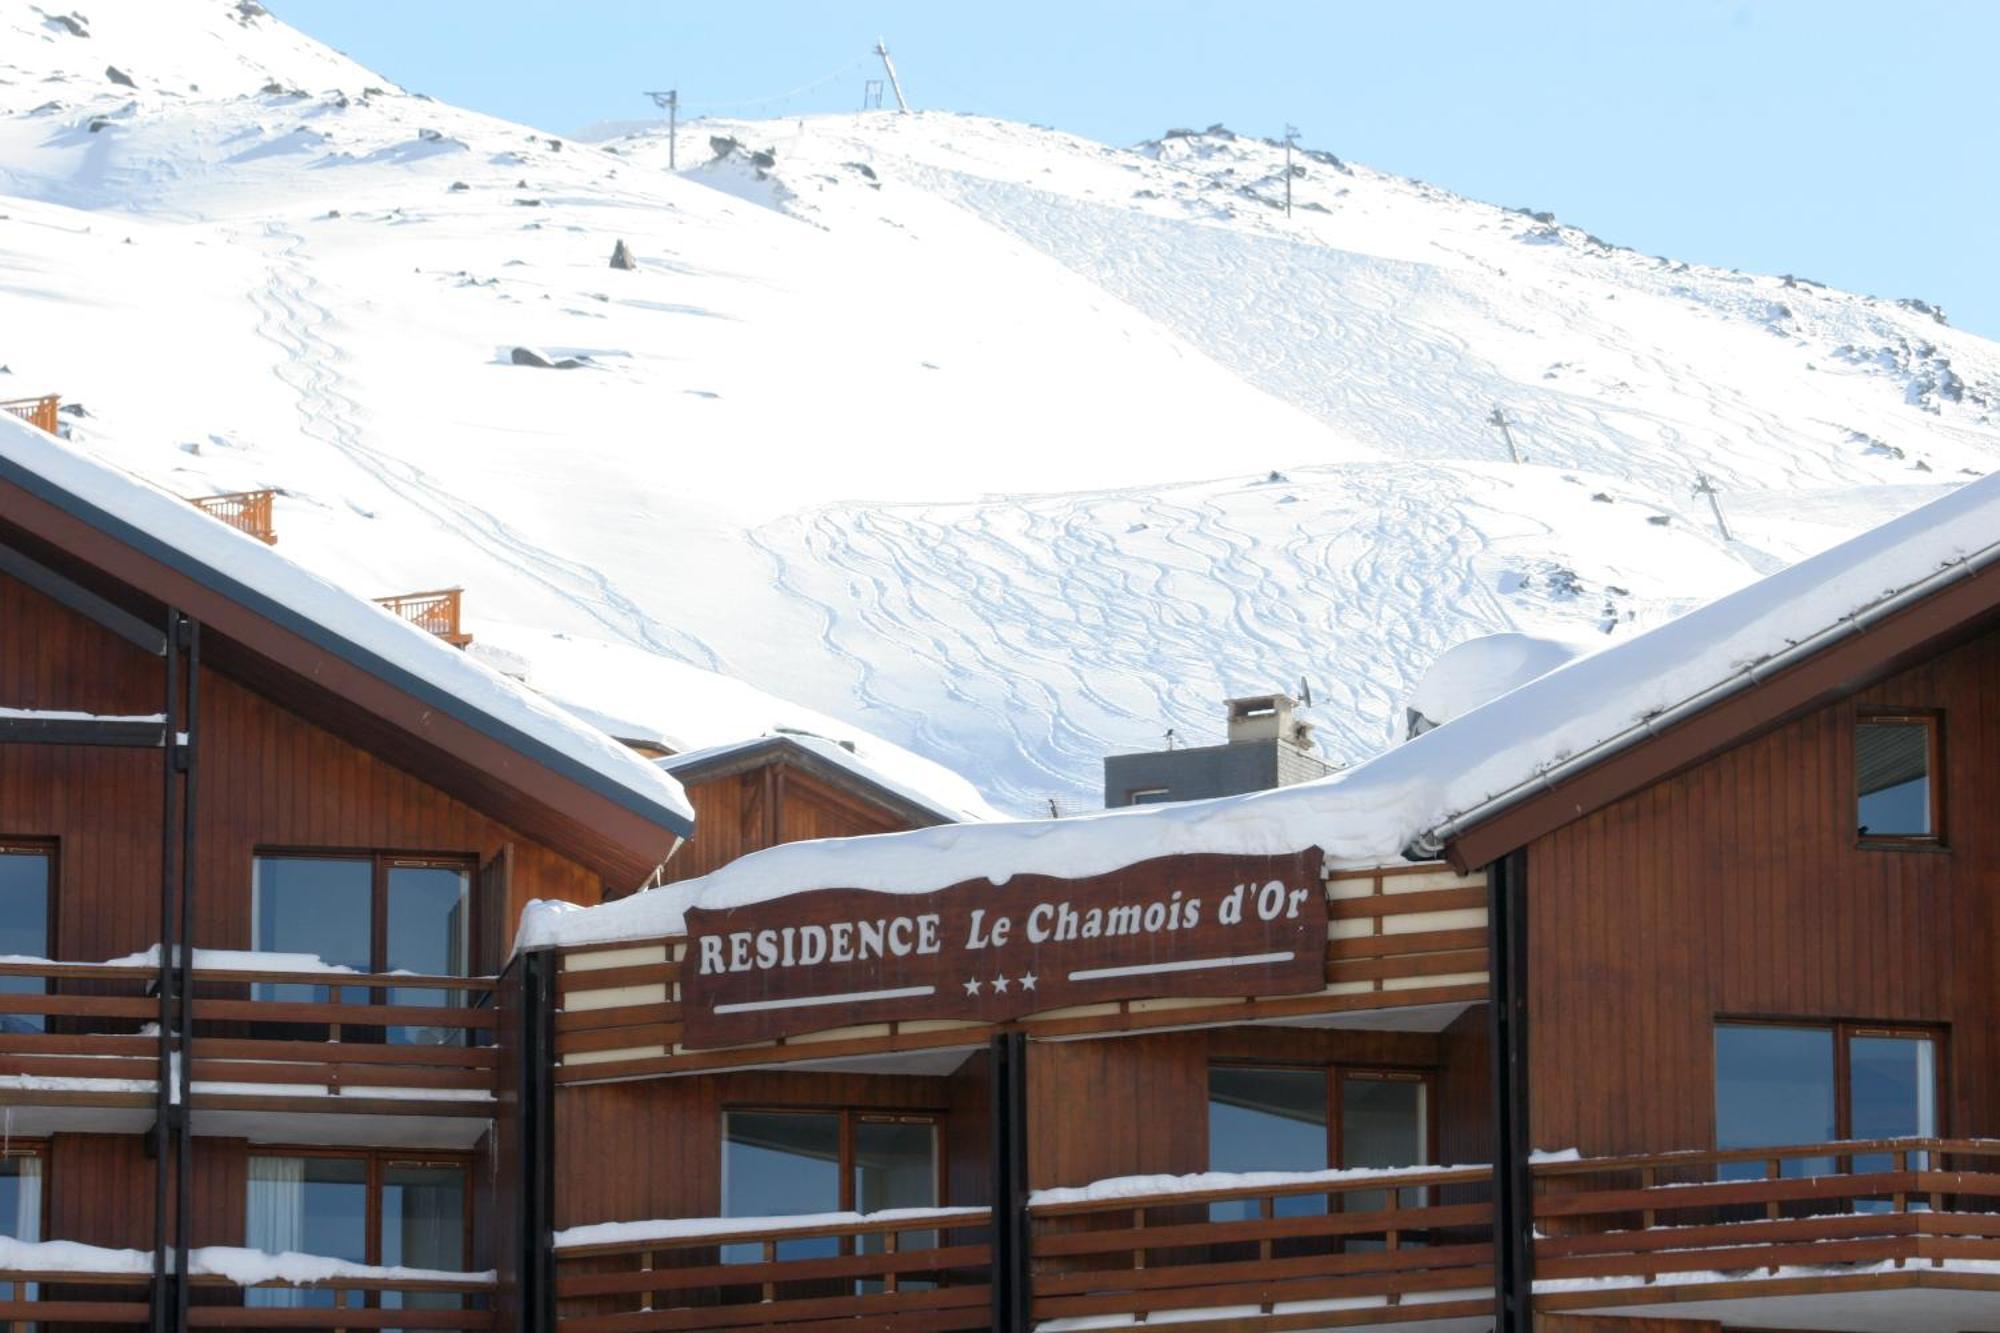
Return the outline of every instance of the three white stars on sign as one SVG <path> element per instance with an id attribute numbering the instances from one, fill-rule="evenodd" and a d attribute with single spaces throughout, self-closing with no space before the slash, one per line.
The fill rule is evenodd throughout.
<path id="1" fill-rule="evenodd" d="M 1012 985 L 1018 984 L 1022 991 L 1033 991 L 1037 988 L 1038 977 L 1031 971 L 1012 981 L 1004 974 L 995 976 L 990 982 L 993 992 L 997 994 L 1006 994 Z M 981 994 L 983 986 L 989 984 L 977 978 L 970 978 L 963 983 L 966 996 L 977 996 Z"/>

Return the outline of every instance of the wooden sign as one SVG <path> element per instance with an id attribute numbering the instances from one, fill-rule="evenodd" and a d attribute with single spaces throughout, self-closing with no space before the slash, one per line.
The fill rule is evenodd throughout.
<path id="1" fill-rule="evenodd" d="M 1102 876 L 1077 880 L 1020 874 L 999 887 L 982 878 L 919 896 L 849 888 L 812 891 L 727 910 L 689 910 L 688 949 L 681 971 L 684 1045 L 695 1048 L 740 1044 L 844 1026 L 908 1019 L 961 1019 L 1000 1022 L 1042 1011 L 1104 1001 L 1162 997 L 1237 997 L 1318 992 L 1324 985 L 1327 913 L 1319 852 L 1276 857 L 1201 854 L 1157 858 Z"/>

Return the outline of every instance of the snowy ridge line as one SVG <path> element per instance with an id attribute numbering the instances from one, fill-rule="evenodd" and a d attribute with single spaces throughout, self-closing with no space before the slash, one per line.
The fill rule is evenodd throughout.
<path id="1" fill-rule="evenodd" d="M 1412 846 L 1433 855 L 1461 831 L 1496 815 L 1540 791 L 1550 790 L 1567 776 L 1611 756 L 1743 690 L 1761 684 L 1772 675 L 1871 626 L 1952 583 L 1974 577 L 2000 560 L 2000 539 L 1977 551 L 1951 559 L 1931 574 L 1844 615 L 1826 627 L 1783 650 L 1747 663 L 1734 675 L 1657 712 L 1647 714 L 1629 728 L 1536 773 L 1512 787 L 1446 819 L 1422 834 Z"/>
<path id="2" fill-rule="evenodd" d="M 866 1226 L 960 1221 L 967 1223 L 990 1221 L 993 1211 L 986 1207 L 895 1208 L 868 1213 L 849 1211 L 808 1214 L 721 1218 L 679 1218 L 585 1224 L 555 1231 L 552 1241 L 557 1249 L 577 1249 L 679 1239 L 749 1235 L 781 1238 L 788 1233 Z"/>
<path id="3" fill-rule="evenodd" d="M 86 511 L 87 520 L 179 572 L 228 588 L 227 594 L 294 633 L 327 647 L 329 635 L 338 642 L 335 652 L 537 761 L 656 823 L 666 815 L 691 826 L 694 811 L 677 782 L 601 732 L 431 635 L 156 487 L 9 416 L 0 415 L 0 476 L 66 512 Z"/>

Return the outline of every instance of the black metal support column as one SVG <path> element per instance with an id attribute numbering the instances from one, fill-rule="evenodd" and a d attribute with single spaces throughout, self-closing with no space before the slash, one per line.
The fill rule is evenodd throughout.
<path id="1" fill-rule="evenodd" d="M 180 656 L 176 648 L 180 613 L 170 608 L 166 616 L 162 754 L 161 879 L 159 889 L 159 974 L 157 980 L 158 1065 L 156 1072 L 156 1116 L 150 1146 L 156 1167 L 153 1206 L 153 1259 L 149 1325 L 151 1333 L 173 1333 L 177 1301 L 169 1288 L 168 1199 L 173 1186 L 175 1121 L 179 1108 L 174 1100 L 173 1059 L 175 970 L 172 944 L 175 921 L 176 862 L 181 843 L 177 818 L 181 772 L 179 746 L 181 707 Z"/>
<path id="2" fill-rule="evenodd" d="M 1013 1031 L 993 1037 L 991 1044 L 991 1146 L 993 1219 L 991 1253 L 992 1328 L 998 1333 L 1025 1333 L 1032 1325 L 1032 1301 L 1028 1201 L 1026 1036 Z"/>
<path id="3" fill-rule="evenodd" d="M 519 955 L 520 1008 L 518 1113 L 519 1191 L 520 1201 L 518 1275 L 521 1333 L 554 1333 L 556 1325 L 555 1272 L 553 1244 L 555 1191 L 553 1066 L 555 1061 L 556 957 L 551 951 L 531 951 Z"/>
<path id="4" fill-rule="evenodd" d="M 1530 1156 L 1526 916 L 1526 852 L 1518 849 L 1487 867 L 1488 885 L 1491 1049 L 1494 1108 L 1494 1220 L 1496 1315 L 1495 1333 L 1530 1333 L 1533 1317 L 1533 1198 Z"/>
<path id="5" fill-rule="evenodd" d="M 166 740 L 178 755 L 182 776 L 180 812 L 180 875 L 175 987 L 178 1008 L 176 1028 L 180 1057 L 175 1075 L 178 1143 L 175 1200 L 174 1292 L 177 1330 L 188 1328 L 192 1226 L 193 1136 L 191 1122 L 191 1097 L 194 1014 L 192 968 L 196 866 L 196 820 L 199 745 L 197 737 L 200 700 L 200 624 L 183 615 L 176 648 L 186 654 L 183 731 L 187 742 L 180 745 L 170 726 Z"/>

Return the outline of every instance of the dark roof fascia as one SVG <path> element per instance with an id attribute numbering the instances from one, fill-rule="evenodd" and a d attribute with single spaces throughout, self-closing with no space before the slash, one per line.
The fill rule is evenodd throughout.
<path id="1" fill-rule="evenodd" d="M 523 755 L 553 773 L 684 839 L 693 834 L 693 821 L 671 807 L 651 801 L 409 671 L 299 613 L 278 600 L 245 585 L 183 551 L 6 458 L 0 456 L 0 478 L 145 557 L 223 597 L 350 666 L 370 674 L 453 720 Z"/>

